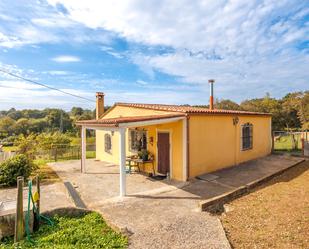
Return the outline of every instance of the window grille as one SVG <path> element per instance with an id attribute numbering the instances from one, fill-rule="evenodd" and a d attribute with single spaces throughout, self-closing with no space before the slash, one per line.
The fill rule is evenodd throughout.
<path id="1" fill-rule="evenodd" d="M 242 150 L 248 150 L 253 148 L 253 125 L 249 123 L 245 123 L 247 124 L 242 125 L 242 140 L 241 138 L 242 144 Z"/>
<path id="2" fill-rule="evenodd" d="M 109 134 L 105 134 L 104 136 L 105 148 L 105 152 L 109 152 L 110 154 L 112 146 L 111 139 L 111 135 Z"/>
<path id="3" fill-rule="evenodd" d="M 129 137 L 130 152 L 131 151 L 140 151 L 144 149 L 147 149 L 147 132 L 143 130 L 130 130 Z"/>

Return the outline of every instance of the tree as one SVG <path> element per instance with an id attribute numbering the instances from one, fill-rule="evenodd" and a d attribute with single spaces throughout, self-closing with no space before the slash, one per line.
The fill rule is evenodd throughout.
<path id="1" fill-rule="evenodd" d="M 30 124 L 29 119 L 25 118 L 22 118 L 18 119 L 15 125 L 15 132 L 18 134 L 24 134 L 24 135 L 28 134 L 30 126 Z"/>
<path id="2" fill-rule="evenodd" d="M 48 109 L 47 120 L 47 121 L 49 125 L 54 131 L 58 130 L 62 132 L 65 132 L 71 129 L 72 129 L 72 121 L 69 116 L 66 112 L 60 109 Z"/>
<path id="3" fill-rule="evenodd" d="M 241 110 L 241 106 L 236 103 L 230 100 L 226 99 L 221 99 L 223 100 L 216 100 L 215 105 L 215 109 L 232 110 Z"/>
<path id="4" fill-rule="evenodd" d="M 309 91 L 307 91 L 303 93 L 303 96 L 300 101 L 299 106 L 298 113 L 298 117 L 300 120 L 303 129 L 309 129 Z"/>
<path id="5" fill-rule="evenodd" d="M 29 136 L 21 135 L 19 135 L 17 139 L 14 141 L 14 145 L 17 146 L 18 150 L 19 153 L 27 155 L 29 158 L 33 159 L 38 147 L 37 144 L 36 135 L 34 134 L 30 134 Z"/>
<path id="6" fill-rule="evenodd" d="M 60 147 L 69 145 L 70 144 L 72 140 L 67 135 L 63 134 L 58 131 L 59 132 L 49 133 L 43 133 L 37 136 L 36 139 L 38 143 L 38 146 L 44 150 L 48 150 L 54 147 L 59 145 Z"/>
<path id="7" fill-rule="evenodd" d="M 80 107 L 74 107 L 72 108 L 70 114 L 71 112 L 71 115 L 75 117 L 76 116 L 81 116 L 83 113 L 84 112 L 82 108 Z"/>
<path id="8" fill-rule="evenodd" d="M 293 128 L 299 128 L 301 127 L 301 123 L 299 118 L 298 115 L 299 110 L 302 96 L 302 92 L 298 92 L 294 93 L 290 93 L 283 97 L 281 101 L 282 107 L 283 116 L 286 129 Z"/>
<path id="9" fill-rule="evenodd" d="M 243 110 L 248 111 L 267 113 L 271 113 L 272 115 L 272 126 L 273 130 L 280 130 L 284 128 L 285 126 L 285 122 L 282 110 L 282 106 L 280 101 L 279 101 L 274 98 L 272 98 L 268 95 L 267 95 L 263 98 L 255 99 L 243 101 L 240 105 Z"/>
<path id="10" fill-rule="evenodd" d="M 0 119 L 0 132 L 5 133 L 7 133 L 9 136 L 13 134 L 14 133 L 16 121 L 13 119 L 9 117 L 4 117 Z"/>
<path id="11" fill-rule="evenodd" d="M 49 125 L 46 119 L 45 118 L 42 118 L 38 119 L 29 119 L 30 126 L 29 129 L 30 132 L 38 133 L 46 131 L 50 130 L 49 129 Z"/>

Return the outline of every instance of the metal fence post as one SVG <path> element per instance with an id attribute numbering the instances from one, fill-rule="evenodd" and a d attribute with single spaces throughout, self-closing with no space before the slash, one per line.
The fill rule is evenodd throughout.
<path id="1" fill-rule="evenodd" d="M 14 242 L 17 242 L 23 239 L 24 233 L 24 228 L 23 209 L 23 192 L 24 178 L 21 176 L 17 178 L 17 197 L 16 210 L 15 223 Z"/>

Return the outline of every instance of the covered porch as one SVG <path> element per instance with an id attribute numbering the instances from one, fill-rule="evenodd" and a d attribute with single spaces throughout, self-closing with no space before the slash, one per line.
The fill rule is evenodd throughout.
<path id="1" fill-rule="evenodd" d="M 97 146 L 97 159 L 106 162 L 117 165 L 119 174 L 119 197 L 127 196 L 127 166 L 128 156 L 137 155 L 137 151 L 131 152 L 131 146 L 132 142 L 130 138 L 132 131 L 144 131 L 146 135 L 145 140 L 147 144 L 145 148 L 149 151 L 152 157 L 147 163 L 142 163 L 139 169 L 154 175 L 164 173 L 168 179 L 174 179 L 182 181 L 187 181 L 188 177 L 188 168 L 187 155 L 188 151 L 187 144 L 188 135 L 187 118 L 185 114 L 167 114 L 161 115 L 130 117 L 124 117 L 94 120 L 80 121 L 78 123 L 81 127 L 82 154 L 81 161 L 81 173 L 89 173 L 88 161 L 86 161 L 86 138 L 87 130 L 95 130 L 97 135 L 97 145 L 104 139 L 105 153 L 102 152 L 104 147 Z M 106 145 L 106 136 L 109 140 L 113 136 L 113 144 Z M 113 151 L 106 153 L 106 146 L 110 149 L 113 147 Z M 137 160 L 141 162 L 142 158 Z"/>

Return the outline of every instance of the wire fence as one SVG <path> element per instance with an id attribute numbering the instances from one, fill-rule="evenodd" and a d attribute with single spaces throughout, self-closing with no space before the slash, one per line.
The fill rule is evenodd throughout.
<path id="1" fill-rule="evenodd" d="M 306 144 L 309 142 L 309 133 L 308 131 L 296 132 L 276 131 L 273 132 L 274 146 L 274 150 L 277 151 L 300 151 L 303 149 L 303 145 L 302 138 Z"/>
<path id="2" fill-rule="evenodd" d="M 66 145 L 56 144 L 51 146 L 51 148 L 47 149 L 38 149 L 35 154 L 35 159 L 41 159 L 53 161 L 66 160 L 76 160 L 81 158 L 81 146 L 79 145 Z M 86 147 L 86 157 L 89 158 L 95 158 L 96 154 L 96 148 L 95 144 L 88 144 Z"/>

